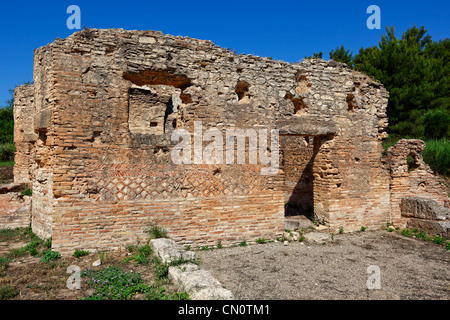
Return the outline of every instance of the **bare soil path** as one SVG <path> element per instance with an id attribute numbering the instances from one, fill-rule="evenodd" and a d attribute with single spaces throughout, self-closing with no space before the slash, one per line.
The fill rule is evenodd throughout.
<path id="1" fill-rule="evenodd" d="M 365 299 L 450 299 L 450 252 L 442 246 L 420 240 L 407 238 L 397 234 L 381 230 L 352 233 L 334 236 L 334 242 L 323 245 L 309 245 L 298 242 L 291 242 L 286 246 L 281 242 L 230 248 L 216 249 L 212 251 L 198 251 L 202 268 L 210 271 L 226 288 L 231 290 L 237 299 L 281 299 L 285 300 L 318 299 Z M 380 289 L 368 290 L 367 281 L 374 273 L 367 273 L 370 265 L 378 266 L 380 271 Z"/>

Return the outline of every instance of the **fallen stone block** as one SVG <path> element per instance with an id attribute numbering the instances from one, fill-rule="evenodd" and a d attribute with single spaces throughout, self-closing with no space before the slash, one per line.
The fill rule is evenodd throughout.
<path id="1" fill-rule="evenodd" d="M 303 235 L 304 239 L 303 241 L 308 244 L 323 244 L 331 241 L 331 237 L 329 234 L 317 232 L 308 232 L 310 233 L 306 233 Z"/>
<path id="2" fill-rule="evenodd" d="M 450 240 L 450 220 L 443 221 L 429 220 L 410 218 L 407 223 L 407 229 L 416 229 L 424 231 L 428 234 L 438 236 L 444 237 Z"/>
<path id="3" fill-rule="evenodd" d="M 290 216 L 285 218 L 285 229 L 288 230 L 299 230 L 303 228 L 307 228 L 314 225 L 311 220 L 309 220 L 306 216 L 302 215 L 298 216 Z"/>
<path id="4" fill-rule="evenodd" d="M 298 241 L 298 240 L 300 236 L 299 232 L 295 231 L 290 231 L 288 232 L 284 232 L 283 235 L 283 239 L 285 239 L 287 241 Z"/>
<path id="5" fill-rule="evenodd" d="M 430 199 L 418 197 L 405 197 L 401 199 L 400 208 L 402 216 L 407 217 L 430 220 L 450 220 L 450 208 L 446 208 L 440 205 L 435 201 Z"/>
<path id="6" fill-rule="evenodd" d="M 232 292 L 222 287 L 219 281 L 208 271 L 201 269 L 196 265 L 191 263 L 187 263 L 176 266 L 169 267 L 168 276 L 171 281 L 189 294 L 190 298 L 194 300 L 230 300 L 235 298 Z"/>
<path id="7" fill-rule="evenodd" d="M 198 291 L 193 292 L 193 293 L 189 295 L 192 300 L 234 300 L 234 296 L 230 290 L 223 288 L 206 288 Z"/>
<path id="8" fill-rule="evenodd" d="M 186 261 L 190 261 L 195 260 L 195 252 L 191 251 L 187 251 L 181 246 L 175 243 L 172 239 L 164 238 L 154 239 L 150 240 L 150 245 L 157 256 L 161 259 L 162 263 L 167 263 L 169 264 L 175 261 L 183 260 Z"/>

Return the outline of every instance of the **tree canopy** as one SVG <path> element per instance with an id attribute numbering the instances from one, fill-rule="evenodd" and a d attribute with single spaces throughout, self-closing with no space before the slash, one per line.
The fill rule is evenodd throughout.
<path id="1" fill-rule="evenodd" d="M 14 121 L 13 114 L 14 100 L 15 99 L 11 98 L 7 100 L 6 105 L 0 108 L 0 144 L 13 143 L 14 138 L 13 134 L 14 130 Z M 12 93 L 12 90 L 9 91 Z"/>
<path id="2" fill-rule="evenodd" d="M 383 34 L 377 47 L 361 48 L 355 56 L 342 46 L 330 51 L 330 59 L 345 63 L 351 68 L 363 72 L 382 83 L 390 93 L 387 111 L 389 122 L 388 132 L 401 137 L 430 138 L 444 138 L 449 137 L 450 133 L 450 39 L 446 38 L 437 42 L 432 39 L 425 28 L 413 26 L 403 33 L 401 38 L 396 37 L 394 27 L 386 28 L 386 34 Z"/>

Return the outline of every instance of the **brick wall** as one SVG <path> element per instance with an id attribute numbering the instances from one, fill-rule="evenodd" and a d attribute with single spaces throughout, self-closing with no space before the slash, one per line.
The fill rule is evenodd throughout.
<path id="1" fill-rule="evenodd" d="M 35 169 L 32 173 L 33 193 L 33 230 L 44 237 L 51 234 L 55 250 L 68 252 L 76 247 L 117 248 L 134 242 L 152 222 L 165 226 L 172 237 L 186 243 L 213 243 L 220 239 L 229 243 L 261 237 L 274 238 L 284 229 L 284 202 L 291 200 L 306 210 L 313 207 L 316 218 L 325 221 L 335 229 L 342 225 L 347 230 L 357 230 L 362 225 L 374 227 L 389 219 L 389 177 L 381 162 L 381 139 L 385 136 L 387 91 L 379 84 L 335 61 L 309 60 L 294 64 L 248 55 L 237 55 L 210 42 L 183 37 L 175 37 L 152 31 L 129 31 L 110 29 L 79 32 L 35 50 L 34 81 L 35 141 L 31 152 Z M 185 128 L 192 134 L 195 121 L 202 121 L 204 133 L 208 128 L 216 128 L 225 136 L 227 129 L 280 129 L 283 163 L 275 176 L 262 176 L 259 171 L 265 164 L 227 165 L 221 164 L 175 165 L 169 157 L 176 142 L 170 140 L 174 128 Z M 17 95 L 25 92 L 19 86 Z"/>

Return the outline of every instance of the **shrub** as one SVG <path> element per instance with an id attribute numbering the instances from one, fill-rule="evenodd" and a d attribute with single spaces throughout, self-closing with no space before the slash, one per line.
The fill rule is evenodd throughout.
<path id="1" fill-rule="evenodd" d="M 244 247 L 248 246 L 247 245 L 247 244 L 246 240 L 245 240 L 241 242 L 240 241 L 239 246 Z"/>
<path id="2" fill-rule="evenodd" d="M 445 238 L 439 236 L 435 236 L 432 241 L 436 244 L 437 244 L 441 245 L 445 243 Z"/>
<path id="3" fill-rule="evenodd" d="M 266 240 L 263 238 L 259 238 L 255 241 L 257 242 L 255 243 L 262 244 L 266 243 Z"/>
<path id="4" fill-rule="evenodd" d="M 75 249 L 75 251 L 73 255 L 74 257 L 78 258 L 88 255 L 90 252 L 86 250 L 83 250 Z"/>
<path id="5" fill-rule="evenodd" d="M 21 191 L 21 194 L 27 196 L 32 196 L 32 190 L 29 188 L 24 189 L 26 190 Z"/>
<path id="6" fill-rule="evenodd" d="M 49 249 L 45 249 L 47 250 L 43 251 L 43 254 L 41 258 L 41 262 L 45 262 L 46 263 L 50 261 L 58 260 L 61 256 L 58 252 L 53 251 Z"/>
<path id="7" fill-rule="evenodd" d="M 45 248 L 51 249 L 52 245 L 52 238 L 50 237 L 51 238 L 47 238 L 44 243 L 44 245 L 47 247 Z"/>
<path id="8" fill-rule="evenodd" d="M 408 229 L 403 229 L 402 231 L 401 229 L 401 234 L 404 236 L 408 237 L 412 235 L 411 231 Z"/>
<path id="9" fill-rule="evenodd" d="M 169 238 L 165 229 L 156 225 L 152 225 L 148 231 L 147 231 L 150 235 L 151 237 L 155 239 L 160 238 Z"/>
<path id="10" fill-rule="evenodd" d="M 422 122 L 424 126 L 424 134 L 426 138 L 431 139 L 438 139 L 447 137 L 449 135 L 450 121 L 450 114 L 444 110 L 436 109 L 431 109 L 426 112 L 422 117 Z"/>

